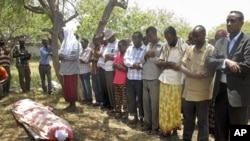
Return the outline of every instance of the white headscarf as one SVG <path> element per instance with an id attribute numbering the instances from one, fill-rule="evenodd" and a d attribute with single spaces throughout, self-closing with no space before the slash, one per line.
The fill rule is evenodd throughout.
<path id="1" fill-rule="evenodd" d="M 58 141 L 65 141 L 67 139 L 68 135 L 68 133 L 64 130 L 58 130 L 55 132 L 55 136 Z"/>
<path id="2" fill-rule="evenodd" d="M 59 53 L 60 54 L 66 55 L 70 55 L 71 52 L 73 48 L 74 44 L 76 44 L 78 42 L 75 36 L 72 28 L 67 27 L 63 27 L 64 40 L 63 40 Z"/>

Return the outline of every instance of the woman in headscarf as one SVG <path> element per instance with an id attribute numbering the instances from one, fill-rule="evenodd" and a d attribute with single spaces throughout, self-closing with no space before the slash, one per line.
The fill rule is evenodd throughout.
<path id="1" fill-rule="evenodd" d="M 215 119 L 214 115 L 215 109 L 214 110 L 215 106 L 215 99 L 212 99 L 210 104 L 209 113 L 209 133 L 212 135 L 216 134 L 215 133 Z M 215 43 L 220 39 L 227 36 L 227 32 L 225 30 L 221 29 L 219 30 L 217 30 L 215 34 L 214 39 Z"/>
<path id="2" fill-rule="evenodd" d="M 59 53 L 59 60 L 61 60 L 60 68 L 59 72 L 63 77 L 63 87 L 64 97 L 66 102 L 69 102 L 69 106 L 64 109 L 65 110 L 69 112 L 73 112 L 76 111 L 76 107 L 75 103 L 77 100 L 77 83 L 79 71 L 79 66 L 78 68 L 79 60 L 79 54 L 81 47 L 80 43 L 77 40 L 71 28 L 64 27 L 63 29 L 63 33 L 64 39 L 61 46 Z"/>

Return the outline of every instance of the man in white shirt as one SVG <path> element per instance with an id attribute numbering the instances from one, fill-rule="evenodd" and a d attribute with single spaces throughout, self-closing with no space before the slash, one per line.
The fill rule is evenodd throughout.
<path id="1" fill-rule="evenodd" d="M 110 29 L 106 29 L 104 32 L 104 40 L 107 40 L 108 42 L 107 46 L 104 51 L 103 53 L 104 63 L 105 63 L 104 66 L 106 78 L 106 81 L 109 98 L 111 109 L 115 108 L 114 107 L 114 84 L 113 86 L 114 73 L 113 66 L 112 68 L 114 58 L 118 53 L 118 44 L 119 40 L 116 37 L 114 32 Z"/>

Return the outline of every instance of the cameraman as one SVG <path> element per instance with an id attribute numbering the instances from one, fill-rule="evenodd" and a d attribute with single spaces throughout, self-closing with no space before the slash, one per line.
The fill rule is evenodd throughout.
<path id="1" fill-rule="evenodd" d="M 19 82 L 22 89 L 22 92 L 25 93 L 30 91 L 30 82 L 31 78 L 30 76 L 31 72 L 30 71 L 29 62 L 31 55 L 25 47 L 25 41 L 24 39 L 20 39 L 19 42 L 19 48 L 16 46 L 13 51 L 13 58 L 16 58 L 16 66 L 18 70 L 19 76 Z"/>
<path id="2" fill-rule="evenodd" d="M 0 64 L 7 72 L 9 77 L 8 78 L 5 82 L 5 84 L 3 86 L 3 93 L 5 94 L 9 93 L 10 85 L 10 80 L 11 76 L 10 71 L 10 61 L 9 50 L 6 49 L 8 48 L 6 48 L 4 40 L 0 39 Z"/>

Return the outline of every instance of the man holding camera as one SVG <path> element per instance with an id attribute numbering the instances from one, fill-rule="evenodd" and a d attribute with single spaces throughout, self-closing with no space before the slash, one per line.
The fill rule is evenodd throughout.
<path id="1" fill-rule="evenodd" d="M 29 62 L 31 55 L 25 47 L 25 41 L 24 39 L 20 39 L 19 42 L 19 48 L 16 46 L 13 51 L 13 58 L 16 58 L 16 66 L 18 70 L 19 76 L 19 82 L 22 89 L 22 92 L 25 93 L 30 91 L 30 82 L 31 78 L 30 76 L 31 72 L 30 71 Z"/>

